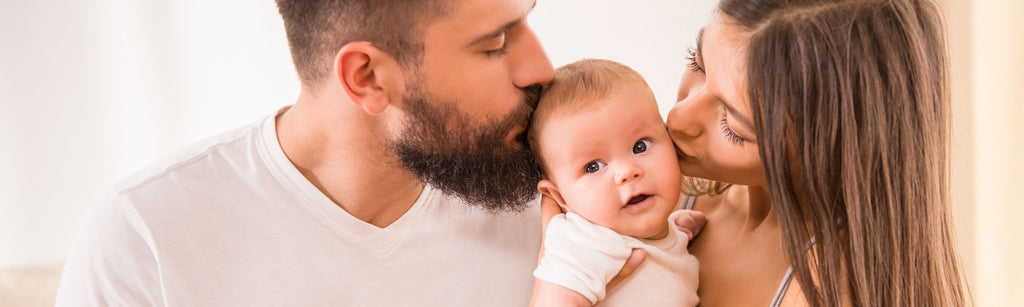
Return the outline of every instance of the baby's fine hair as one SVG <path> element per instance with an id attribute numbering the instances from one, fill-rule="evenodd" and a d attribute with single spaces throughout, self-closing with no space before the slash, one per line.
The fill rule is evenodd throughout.
<path id="1" fill-rule="evenodd" d="M 545 175 L 548 170 L 539 151 L 539 135 L 548 121 L 563 115 L 573 114 L 588 108 L 595 108 L 605 98 L 626 85 L 636 82 L 641 84 L 650 91 L 648 84 L 639 73 L 627 66 L 613 61 L 600 59 L 584 59 L 556 68 L 553 80 L 543 90 L 532 120 L 528 133 L 528 142 L 534 153 L 542 171 Z"/>

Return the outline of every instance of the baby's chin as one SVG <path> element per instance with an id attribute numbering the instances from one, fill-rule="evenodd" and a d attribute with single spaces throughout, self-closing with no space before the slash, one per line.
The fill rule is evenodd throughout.
<path id="1" fill-rule="evenodd" d="M 656 224 L 653 222 L 638 228 L 634 227 L 628 230 L 616 231 L 620 234 L 640 239 L 654 240 L 663 238 L 668 235 L 669 225 L 667 217 Z"/>
<path id="2" fill-rule="evenodd" d="M 669 226 L 666 218 L 666 222 L 661 225 L 657 230 L 653 232 L 653 234 L 649 236 L 643 237 L 644 239 L 653 240 L 661 239 L 665 238 L 668 234 L 669 230 Z"/>
<path id="3" fill-rule="evenodd" d="M 659 239 L 663 238 L 668 234 L 669 228 L 669 223 L 668 218 L 675 208 L 674 204 L 669 203 L 665 203 L 665 199 L 658 199 L 658 203 L 641 217 L 639 221 L 634 221 L 630 228 L 628 236 L 643 239 Z"/>

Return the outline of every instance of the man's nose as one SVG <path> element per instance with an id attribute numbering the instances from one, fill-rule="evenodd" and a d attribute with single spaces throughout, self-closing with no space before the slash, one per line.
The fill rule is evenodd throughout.
<path id="1" fill-rule="evenodd" d="M 546 85 L 554 78 L 554 69 L 541 44 L 538 38 L 530 26 L 524 24 L 524 28 L 520 34 L 522 37 L 521 51 L 514 53 L 518 56 L 510 60 L 513 66 L 512 73 L 512 78 L 514 85 L 520 88 L 524 88 L 536 84 Z"/>

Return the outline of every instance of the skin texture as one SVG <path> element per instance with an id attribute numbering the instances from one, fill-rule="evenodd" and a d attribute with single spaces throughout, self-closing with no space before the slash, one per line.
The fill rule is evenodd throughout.
<path id="1" fill-rule="evenodd" d="M 594 103 L 593 109 L 552 119 L 540 133 L 539 151 L 548 165 L 548 179 L 539 181 L 538 188 L 543 194 L 550 196 L 566 211 L 576 213 L 593 223 L 607 227 L 623 235 L 648 239 L 660 239 L 667 235 L 669 225 L 667 218 L 678 202 L 680 179 L 673 145 L 658 114 L 657 105 L 649 89 L 641 83 L 623 84 L 609 96 Z M 628 204 L 635 197 L 645 198 L 640 203 Z"/>
<path id="2" fill-rule="evenodd" d="M 701 263 L 700 286 L 698 293 L 702 306 L 764 306 L 769 304 L 789 265 L 783 246 L 778 220 L 765 189 L 764 174 L 751 125 L 750 100 L 746 90 L 746 65 L 743 54 L 745 35 L 740 29 L 721 16 L 717 16 L 704 30 L 694 69 L 687 71 L 680 85 L 676 104 L 669 113 L 667 124 L 672 138 L 680 151 L 680 170 L 684 175 L 711 179 L 736 184 L 722 195 L 711 197 L 699 197 L 694 209 L 705 213 L 708 222 L 700 235 L 690 244 L 690 251 Z M 797 282 L 793 281 L 782 304 L 788 306 L 806 306 Z"/>

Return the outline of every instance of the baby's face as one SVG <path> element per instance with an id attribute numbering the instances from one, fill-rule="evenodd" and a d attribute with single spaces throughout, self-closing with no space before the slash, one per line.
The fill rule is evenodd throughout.
<path id="1" fill-rule="evenodd" d="M 667 232 L 667 217 L 676 207 L 680 194 L 680 174 L 674 146 L 659 115 L 656 102 L 644 85 L 624 85 L 603 101 L 596 103 L 598 107 L 571 115 L 558 117 L 549 122 L 539 136 L 540 150 L 548 169 L 548 180 L 561 196 L 567 209 L 580 215 L 590 222 L 610 228 L 621 234 L 641 238 L 662 238 Z"/>

